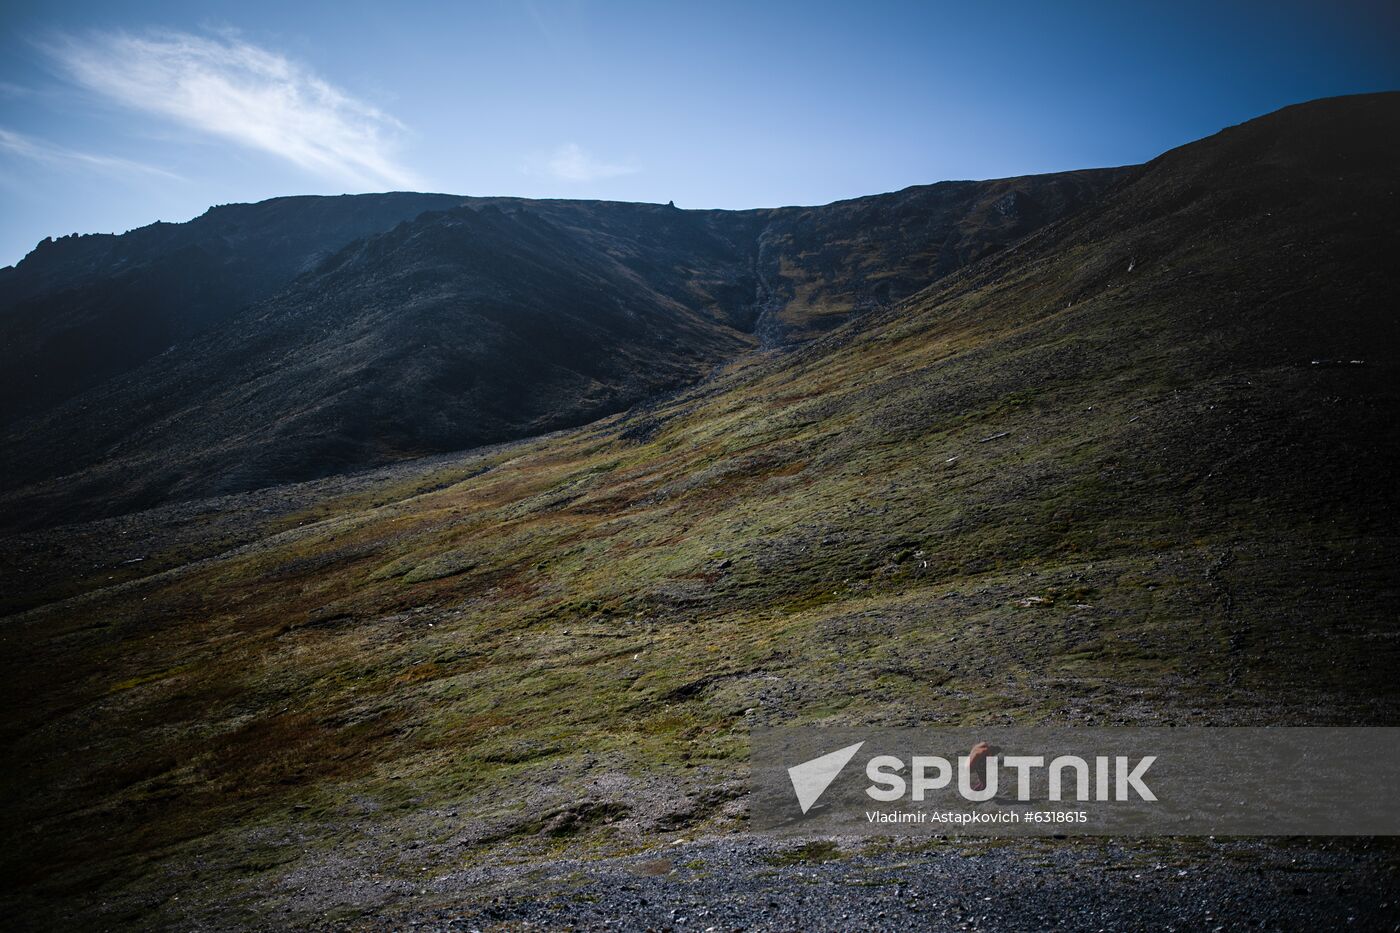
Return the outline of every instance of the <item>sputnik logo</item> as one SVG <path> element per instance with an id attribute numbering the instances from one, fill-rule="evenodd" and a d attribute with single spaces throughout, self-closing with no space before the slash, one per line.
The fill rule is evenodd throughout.
<path id="1" fill-rule="evenodd" d="M 807 761 L 787 769 L 802 812 L 805 815 L 864 744 L 863 741 Z"/>

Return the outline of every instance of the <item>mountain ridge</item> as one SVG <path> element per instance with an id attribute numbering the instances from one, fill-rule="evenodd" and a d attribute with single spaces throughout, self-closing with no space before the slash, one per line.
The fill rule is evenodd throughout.
<path id="1" fill-rule="evenodd" d="M 220 321 L 246 305 L 266 298 L 349 241 L 434 208 L 461 200 L 449 195 L 390 194 L 278 198 L 256 203 L 216 206 L 184 224 L 156 223 L 121 234 L 73 235 L 44 241 L 18 264 L 0 270 L 0 336 L 5 347 L 0 374 L 0 422 L 13 419 L 22 411 L 42 410 L 125 370 Z"/>
<path id="2" fill-rule="evenodd" d="M 7 522 L 65 521 L 104 510 L 150 506 L 166 495 L 188 496 L 243 489 L 503 440 L 586 422 L 695 380 L 760 341 L 767 347 L 801 341 L 899 297 L 1084 205 L 1124 173 L 1121 169 L 979 182 L 947 182 L 820 207 L 687 212 L 661 205 L 434 196 L 430 208 L 316 258 L 276 293 L 220 317 L 216 312 L 181 341 L 48 408 L 40 406 L 6 426 Z M 476 223 L 489 212 L 499 250 L 551 224 L 590 265 L 570 293 L 558 282 L 540 288 L 552 296 L 550 308 L 535 307 L 526 276 L 490 287 L 491 262 L 476 265 L 476 283 L 443 252 L 448 241 L 465 256 L 478 247 L 451 230 Z M 551 320 L 563 339 L 600 340 L 613 333 L 611 364 L 595 351 L 582 371 L 531 358 L 530 346 L 500 329 L 510 321 L 528 328 L 530 319 Z M 612 296 L 632 294 L 626 311 L 581 298 L 582 317 L 570 310 L 571 295 L 588 296 L 587 278 L 613 276 Z M 248 358 L 262 327 L 280 327 L 281 376 Z M 413 267 L 438 291 L 436 316 L 428 321 L 402 270 Z M 318 412 L 297 411 L 281 384 L 322 384 Z M 310 334 L 305 316 L 328 287 L 344 293 L 316 325 L 327 337 Z M 354 424 L 352 392 L 364 391 L 372 407 L 397 398 L 398 413 L 384 411 Z M 398 242 L 400 269 L 372 265 L 371 252 Z M 585 318 L 620 321 L 617 314 L 651 324 L 599 332 Z M 501 307 L 488 322 L 481 308 L 499 299 L 515 303 L 517 318 Z M 9 367 L 14 374 L 43 363 L 41 353 Z M 392 327 L 384 310 L 398 307 L 406 316 Z M 531 273 L 544 283 L 555 273 L 535 265 Z M 347 384 L 368 374 L 379 389 Z M 414 343 L 427 352 L 416 361 L 406 348 Z M 247 396 L 250 385 L 262 385 L 260 401 Z M 479 408 L 462 410 L 463 398 L 476 398 Z M 541 347 L 550 342 L 542 330 L 532 338 Z M 433 262 L 401 252 L 417 248 Z M 397 275 L 400 291 L 385 290 Z"/>

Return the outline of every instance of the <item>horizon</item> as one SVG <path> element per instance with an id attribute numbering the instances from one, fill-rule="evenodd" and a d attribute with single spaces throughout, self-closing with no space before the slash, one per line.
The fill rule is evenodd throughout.
<path id="1" fill-rule="evenodd" d="M 194 13 L 169 2 L 147 2 L 116 12 L 83 1 L 60 9 L 33 3 L 7 9 L 0 69 L 0 265 L 14 265 L 47 236 L 123 232 L 159 222 L 186 222 L 214 206 L 299 196 L 416 191 L 480 197 L 667 203 L 699 211 L 818 205 L 941 182 L 1015 177 L 1145 162 L 1163 152 L 1283 107 L 1329 97 L 1400 88 L 1400 13 L 1384 4 L 1358 3 L 1341 10 L 1294 2 L 1264 20 L 1201 3 L 1128 14 L 1086 3 L 1051 10 L 1024 3 L 997 15 L 890 2 L 858 11 L 826 5 L 816 31 L 792 6 L 656 9 L 632 3 L 479 3 L 463 9 L 428 3 L 429 17 L 392 16 L 366 3 L 342 9 L 319 3 L 288 12 L 272 4 L 213 3 Z M 1097 78 L 1112 63 L 1123 78 L 1110 84 Z"/>

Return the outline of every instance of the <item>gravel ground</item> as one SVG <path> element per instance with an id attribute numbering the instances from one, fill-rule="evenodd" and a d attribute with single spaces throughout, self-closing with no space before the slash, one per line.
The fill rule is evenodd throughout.
<path id="1" fill-rule="evenodd" d="M 941 840 L 918 847 L 871 846 L 862 840 L 800 844 L 747 836 L 682 844 L 626 858 L 485 868 L 442 877 L 359 918 L 308 924 L 317 929 L 403 930 L 545 929 L 704 930 L 1067 930 L 1400 929 L 1399 851 L 1394 846 L 1363 841 L 1152 840 L 1141 842 L 1066 840 Z M 286 918 L 295 926 L 309 918 Z"/>

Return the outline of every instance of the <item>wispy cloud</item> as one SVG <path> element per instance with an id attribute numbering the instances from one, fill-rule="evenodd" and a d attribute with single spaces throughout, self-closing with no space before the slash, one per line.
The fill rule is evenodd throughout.
<path id="1" fill-rule="evenodd" d="M 531 161 L 528 168 L 535 173 L 547 174 L 564 181 L 587 182 L 636 173 L 638 169 L 635 165 L 607 162 L 594 156 L 572 141 L 561 146 L 545 158 Z"/>
<path id="2" fill-rule="evenodd" d="M 180 175 L 143 163 L 116 157 L 92 154 L 64 147 L 26 135 L 0 128 L 0 152 L 51 167 L 79 167 L 108 173 L 145 175 L 176 180 L 184 180 Z"/>
<path id="3" fill-rule="evenodd" d="M 214 39 L 182 33 L 164 32 L 143 35 L 117 34 L 65 39 L 43 46 L 73 81 L 127 108 L 156 114 L 183 126 L 280 157 L 312 173 L 362 187 L 415 187 L 419 182 L 394 159 L 394 141 L 403 128 L 393 117 L 344 93 L 302 65 L 283 56 L 235 38 Z"/>

